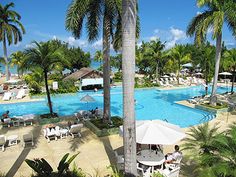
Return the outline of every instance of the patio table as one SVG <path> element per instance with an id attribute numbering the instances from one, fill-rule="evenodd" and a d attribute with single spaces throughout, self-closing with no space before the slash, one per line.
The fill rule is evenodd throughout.
<path id="1" fill-rule="evenodd" d="M 144 150 L 140 151 L 140 152 L 137 156 L 137 161 L 142 164 L 144 165 L 151 166 L 152 168 L 152 173 L 154 169 L 154 166 L 162 165 L 165 161 L 165 157 L 163 153 L 159 151 L 155 151 L 146 149 L 147 150 Z"/>

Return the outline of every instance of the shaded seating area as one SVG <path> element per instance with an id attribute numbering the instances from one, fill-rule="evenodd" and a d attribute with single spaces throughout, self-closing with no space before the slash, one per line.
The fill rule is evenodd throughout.
<path id="1" fill-rule="evenodd" d="M 152 121 L 136 121 L 136 131 L 137 153 L 137 170 L 140 176 L 151 176 L 155 173 L 160 173 L 166 177 L 178 177 L 180 169 L 180 163 L 182 159 L 182 152 L 179 151 L 179 146 L 177 145 L 174 146 L 175 151 L 173 153 L 169 153 L 164 156 L 163 151 L 162 145 L 172 145 L 186 136 L 182 131 L 180 127 L 160 120 L 154 120 Z M 116 156 L 117 162 L 117 167 L 121 166 L 122 161 L 118 161 L 118 156 Z M 120 130 L 120 134 L 123 135 L 123 128 L 121 125 Z"/>
<path id="2" fill-rule="evenodd" d="M 32 133 L 26 133 L 28 134 L 24 134 L 22 138 L 22 142 L 23 142 L 22 146 L 25 147 L 27 147 L 25 146 L 29 144 L 33 146 L 34 146 L 34 142 L 33 135 Z"/>

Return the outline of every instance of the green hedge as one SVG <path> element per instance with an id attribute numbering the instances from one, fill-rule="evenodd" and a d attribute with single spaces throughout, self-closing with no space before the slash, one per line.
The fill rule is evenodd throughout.
<path id="1" fill-rule="evenodd" d="M 119 132 L 119 126 L 122 125 L 123 125 L 123 119 L 117 116 L 111 118 L 112 124 L 113 125 L 111 125 L 104 123 L 103 123 L 102 119 L 95 119 L 90 121 L 86 121 L 85 124 L 86 128 L 87 127 L 99 137 L 106 136 L 114 134 L 118 134 Z"/>

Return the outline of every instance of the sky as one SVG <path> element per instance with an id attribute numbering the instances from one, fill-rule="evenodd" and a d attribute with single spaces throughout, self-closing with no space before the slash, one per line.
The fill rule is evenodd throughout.
<path id="1" fill-rule="evenodd" d="M 72 46 L 79 46 L 85 51 L 91 52 L 93 54 L 96 50 L 100 50 L 102 46 L 102 41 L 100 36 L 99 40 L 92 43 L 88 43 L 85 29 L 80 39 L 76 40 L 70 32 L 66 31 L 65 26 L 65 21 L 66 11 L 71 1 L 72 0 L 1 0 L 0 3 L 4 5 L 11 2 L 16 3 L 14 8 L 22 17 L 21 21 L 26 30 L 26 34 L 23 35 L 23 40 L 16 45 L 8 46 L 8 55 L 16 51 L 25 49 L 32 46 L 32 41 L 45 41 L 56 38 L 67 42 Z M 192 43 L 193 39 L 186 36 L 186 29 L 188 24 L 194 16 L 202 11 L 196 5 L 196 0 L 167 0 L 163 1 L 157 0 L 139 0 L 139 13 L 141 25 L 141 31 L 140 38 L 138 42 L 138 46 L 143 41 L 147 41 L 160 38 L 162 42 L 166 42 L 166 49 L 173 47 L 176 44 Z M 223 40 L 228 48 L 236 47 L 236 41 L 225 25 L 223 32 Z M 2 44 L 0 44 L 0 56 L 4 55 L 3 54 Z M 209 37 L 211 43 L 214 44 L 216 43 Z M 209 35 L 210 37 L 211 32 L 209 29 Z"/>

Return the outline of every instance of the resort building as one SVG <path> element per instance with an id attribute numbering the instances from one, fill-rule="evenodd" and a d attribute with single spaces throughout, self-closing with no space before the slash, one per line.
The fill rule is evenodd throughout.
<path id="1" fill-rule="evenodd" d="M 79 90 L 84 90 L 98 88 L 102 88 L 103 86 L 103 73 L 97 70 L 90 68 L 84 68 L 86 67 L 80 69 L 80 70 L 73 73 L 64 78 L 63 80 L 73 80 L 75 81 L 75 85 L 79 87 L 81 89 Z"/>

